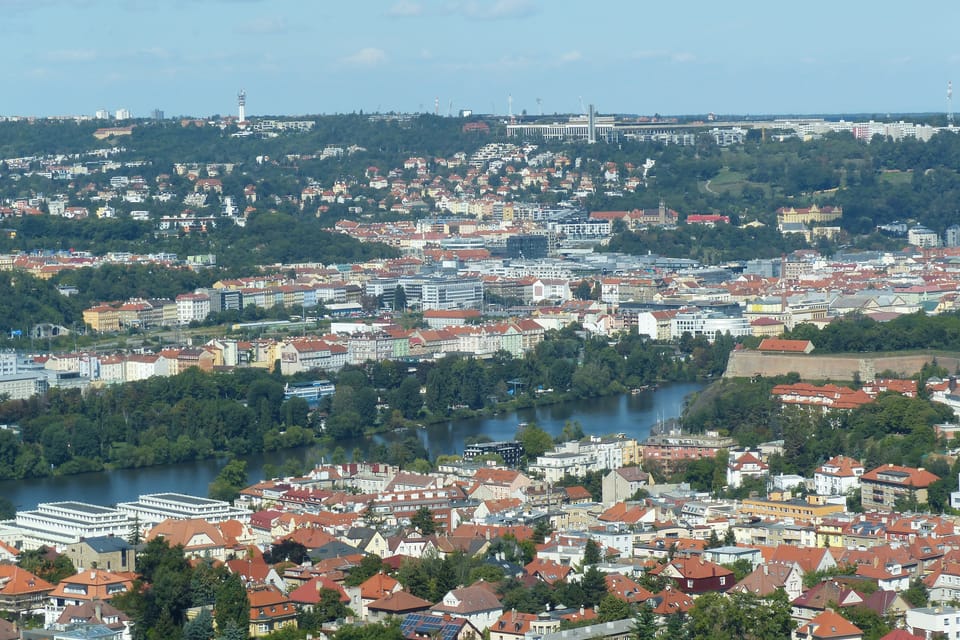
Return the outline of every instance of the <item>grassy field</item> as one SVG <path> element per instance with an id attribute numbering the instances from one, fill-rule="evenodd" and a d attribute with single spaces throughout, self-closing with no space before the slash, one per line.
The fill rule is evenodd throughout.
<path id="1" fill-rule="evenodd" d="M 734 196 L 740 196 L 744 187 L 749 186 L 761 188 L 768 196 L 770 188 L 768 184 L 750 182 L 745 173 L 731 170 L 727 167 L 723 167 L 717 175 L 708 181 L 700 182 L 699 185 L 701 192 L 709 193 L 716 195 L 728 192 Z"/>
<path id="2" fill-rule="evenodd" d="M 880 173 L 879 179 L 892 185 L 896 185 L 908 183 L 912 180 L 913 175 L 912 171 L 905 171 L 891 170 L 889 171 L 884 171 Z"/>

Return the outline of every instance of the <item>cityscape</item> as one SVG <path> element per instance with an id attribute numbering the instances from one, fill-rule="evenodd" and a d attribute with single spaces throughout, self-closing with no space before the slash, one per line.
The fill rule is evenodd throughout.
<path id="1" fill-rule="evenodd" d="M 885 9 L 811 5 L 800 12 L 746 3 L 735 16 L 668 6 L 586 8 L 563 0 L 405 1 L 359 5 L 248 2 L 118 6 L 0 1 L 10 33 L 0 137 L 0 640 L 934 640 L 960 638 L 960 133 L 953 106 L 956 9 L 920 4 L 925 30 L 905 29 Z"/>

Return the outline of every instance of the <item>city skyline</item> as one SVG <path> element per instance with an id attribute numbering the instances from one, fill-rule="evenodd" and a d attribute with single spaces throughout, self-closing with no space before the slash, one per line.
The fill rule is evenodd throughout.
<path id="1" fill-rule="evenodd" d="M 364 112 L 497 113 L 575 113 L 594 103 L 599 113 L 676 114 L 891 113 L 946 112 L 948 80 L 960 78 L 960 44 L 954 33 L 960 9 L 921 0 L 905 14 L 901 4 L 875 3 L 867 10 L 842 3 L 807 2 L 800 13 L 751 1 L 719 11 L 707 4 L 656 6 L 617 2 L 593 9 L 569 1 L 517 0 L 395 0 L 354 3 L 302 3 L 291 0 L 131 2 L 0 0 L 8 30 L 8 62 L 0 71 L 0 78 L 9 89 L 0 102 L 0 115 L 63 115 L 127 109 L 135 117 L 148 117 L 154 108 L 175 115 L 237 114 L 237 91 L 247 91 L 246 113 L 251 116 Z"/>

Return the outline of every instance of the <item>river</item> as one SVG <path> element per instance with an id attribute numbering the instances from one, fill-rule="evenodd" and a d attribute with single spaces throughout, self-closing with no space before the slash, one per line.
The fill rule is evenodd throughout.
<path id="1" fill-rule="evenodd" d="M 578 421 L 587 435 L 622 433 L 637 439 L 645 439 L 656 421 L 680 417 L 687 396 L 704 388 L 702 383 L 677 383 L 663 386 L 656 391 L 567 402 L 516 411 L 496 416 L 464 419 L 431 425 L 423 429 L 378 435 L 369 440 L 342 442 L 348 457 L 356 445 L 365 450 L 371 442 L 382 443 L 404 438 L 414 433 L 421 439 L 431 456 L 463 453 L 465 438 L 484 434 L 494 440 L 511 440 L 520 422 L 536 423 L 552 435 L 559 434 L 566 421 Z M 127 469 L 47 478 L 0 482 L 0 494 L 11 500 L 18 510 L 31 509 L 41 502 L 75 500 L 104 505 L 134 500 L 141 494 L 171 491 L 206 496 L 209 484 L 226 461 L 219 459 L 135 469 Z M 261 480 L 264 464 L 280 465 L 292 458 L 301 462 L 316 461 L 324 452 L 315 447 L 254 454 L 246 457 L 250 483 Z"/>

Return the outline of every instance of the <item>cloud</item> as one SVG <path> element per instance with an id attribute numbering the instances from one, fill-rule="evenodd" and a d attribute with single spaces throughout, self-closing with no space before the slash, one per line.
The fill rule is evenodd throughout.
<path id="1" fill-rule="evenodd" d="M 561 54 L 560 61 L 565 63 L 574 62 L 581 60 L 583 56 L 579 50 L 574 50 Z"/>
<path id="2" fill-rule="evenodd" d="M 422 15 L 424 12 L 424 7 L 421 3 L 408 0 L 400 0 L 388 9 L 387 14 L 388 16 L 397 17 L 412 17 Z"/>
<path id="3" fill-rule="evenodd" d="M 43 56 L 44 59 L 53 62 L 89 62 L 98 59 L 98 52 L 88 49 L 71 49 L 69 50 L 54 50 L 46 52 Z"/>
<path id="4" fill-rule="evenodd" d="M 648 60 L 665 59 L 677 63 L 684 63 L 696 61 L 696 56 L 690 52 L 675 52 L 664 50 L 648 50 L 634 52 L 631 57 L 635 59 Z"/>
<path id="5" fill-rule="evenodd" d="M 249 35 L 263 35 L 282 34 L 287 32 L 291 29 L 283 17 L 265 16 L 250 20 L 237 26 L 236 31 L 239 33 Z"/>
<path id="6" fill-rule="evenodd" d="M 386 54 L 382 49 L 371 47 L 367 47 L 341 59 L 345 63 L 358 66 L 363 66 L 372 67 L 386 62 L 387 58 Z"/>
<path id="7" fill-rule="evenodd" d="M 473 0 L 459 4 L 459 11 L 468 18 L 487 20 L 494 20 L 524 18 L 538 13 L 540 8 L 534 0 L 497 0 L 493 2 L 480 2 Z"/>

